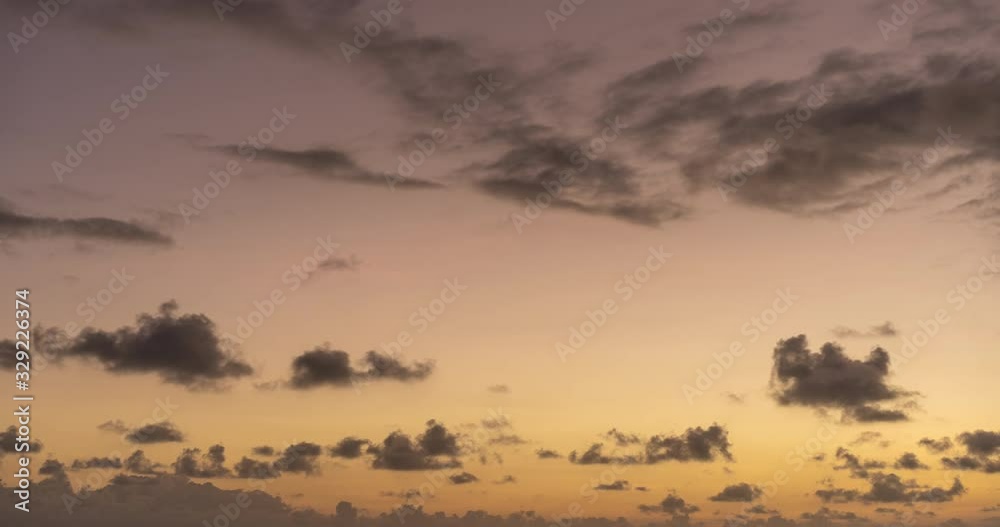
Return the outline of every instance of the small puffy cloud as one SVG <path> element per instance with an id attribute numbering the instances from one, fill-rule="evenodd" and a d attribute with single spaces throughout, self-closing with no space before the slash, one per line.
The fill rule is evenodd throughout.
<path id="1" fill-rule="evenodd" d="M 316 475 L 320 473 L 320 469 L 318 459 L 322 454 L 323 449 L 320 445 L 308 442 L 300 442 L 289 446 L 282 452 L 279 458 L 273 463 L 273 467 L 280 472 L 297 473 L 308 475 Z"/>
<path id="2" fill-rule="evenodd" d="M 834 343 L 824 343 L 817 352 L 810 351 L 805 334 L 778 341 L 774 350 L 771 386 L 772 397 L 780 404 L 805 406 L 822 409 L 838 408 L 843 410 L 844 419 L 862 422 L 886 422 L 907 420 L 908 416 L 904 411 L 897 409 L 885 409 L 875 405 L 888 402 L 910 403 L 915 394 L 887 384 L 890 361 L 888 352 L 879 347 L 874 348 L 865 360 L 853 359 L 845 355 L 843 348 Z"/>
<path id="3" fill-rule="evenodd" d="M 224 466 L 225 459 L 224 446 L 216 444 L 210 447 L 203 456 L 201 450 L 196 448 L 184 449 L 172 466 L 175 474 L 195 478 L 215 478 L 226 477 L 230 475 L 230 470 Z"/>
<path id="4" fill-rule="evenodd" d="M 328 452 L 331 457 L 337 457 L 349 459 L 359 458 L 364 453 L 362 448 L 371 444 L 370 440 L 351 437 L 345 437 L 335 445 L 328 448 Z"/>
<path id="5" fill-rule="evenodd" d="M 131 430 L 125 435 L 125 439 L 131 443 L 146 444 L 169 442 L 180 442 L 184 440 L 184 436 L 178 428 L 171 422 L 167 421 L 163 422 L 150 424 Z"/>
<path id="6" fill-rule="evenodd" d="M 536 456 L 540 459 L 556 459 L 563 457 L 557 451 L 548 449 L 541 448 L 535 451 Z"/>
<path id="7" fill-rule="evenodd" d="M 894 464 L 893 467 L 897 469 L 908 470 L 924 470 L 930 468 L 921 462 L 918 458 L 915 453 L 907 452 L 901 455 Z"/>
<path id="8" fill-rule="evenodd" d="M 709 498 L 709 500 L 719 502 L 750 502 L 755 500 L 761 496 L 763 492 L 761 488 L 747 483 L 740 483 L 727 486 L 717 494 Z"/>
<path id="9" fill-rule="evenodd" d="M 424 433 L 414 439 L 398 430 L 385 438 L 381 444 L 374 444 L 368 450 L 374 457 L 372 466 L 377 469 L 394 470 L 430 470 L 461 467 L 461 462 L 456 458 L 462 453 L 458 443 L 459 437 L 448 430 L 443 424 L 430 420 Z"/>
<path id="10" fill-rule="evenodd" d="M 648 513 L 664 513 L 677 516 L 685 516 L 700 510 L 697 506 L 690 504 L 675 494 L 671 493 L 659 503 L 654 505 L 640 505 L 638 510 Z"/>
<path id="11" fill-rule="evenodd" d="M 295 389 L 308 389 L 323 386 L 345 387 L 357 382 L 367 382 L 379 380 L 393 380 L 406 382 L 426 379 L 433 371 L 435 364 L 431 361 L 418 362 L 407 366 L 396 357 L 371 350 L 365 354 L 360 368 L 353 367 L 348 352 L 331 349 L 326 344 L 297 356 L 292 363 L 292 375 L 289 385 Z"/>
<path id="12" fill-rule="evenodd" d="M 480 480 L 476 476 L 470 473 L 466 472 L 460 472 L 462 473 L 453 474 L 449 476 L 450 482 L 455 485 L 459 485 L 477 482 Z"/>

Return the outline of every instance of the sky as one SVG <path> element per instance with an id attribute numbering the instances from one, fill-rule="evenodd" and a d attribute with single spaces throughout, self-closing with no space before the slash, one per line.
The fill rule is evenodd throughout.
<path id="1" fill-rule="evenodd" d="M 1000 526 L 1000 412 L 994 403 L 1000 299 L 1000 135 L 1000 10 L 993 2 L 968 0 L 807 2 L 743 0 L 657 2 L 390 0 L 99 0 L 80 2 L 0 1 L 8 47 L 2 53 L 0 152 L 5 162 L 0 200 L 0 291 L 30 290 L 31 512 L 16 510 L 16 418 L 0 423 L 4 525 L 151 525 L 522 526 L 629 525 L 788 527 Z M 6 383 L 16 374 L 15 313 L 10 313 L 0 363 Z"/>

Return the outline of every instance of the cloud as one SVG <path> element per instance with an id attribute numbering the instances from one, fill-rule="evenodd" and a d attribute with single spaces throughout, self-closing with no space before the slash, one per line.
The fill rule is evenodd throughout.
<path id="1" fill-rule="evenodd" d="M 655 505 L 640 505 L 638 510 L 648 513 L 664 513 L 672 515 L 681 515 L 685 516 L 700 510 L 697 506 L 688 503 L 682 498 L 672 493 L 667 496 L 659 503 Z"/>
<path id="2" fill-rule="evenodd" d="M 99 430 L 123 434 L 128 431 L 128 428 L 123 421 L 119 419 L 111 420 L 102 423 L 97 426 Z"/>
<path id="3" fill-rule="evenodd" d="M 389 434 L 380 445 L 372 445 L 368 451 L 374 455 L 372 466 L 376 469 L 408 471 L 409 470 L 431 470 L 447 468 L 460 468 L 463 464 L 456 458 L 463 453 L 458 444 L 458 436 L 450 432 L 440 423 L 430 420 L 424 433 L 417 437 L 415 441 L 405 434 L 398 431 Z"/>
<path id="4" fill-rule="evenodd" d="M 280 476 L 280 472 L 272 463 L 258 461 L 244 456 L 240 461 L 235 464 L 233 468 L 235 477 L 243 479 L 272 479 Z"/>
<path id="5" fill-rule="evenodd" d="M 145 455 L 144 450 L 136 450 L 125 460 L 124 465 L 125 470 L 136 474 L 147 475 L 163 474 L 160 470 L 161 465 L 150 461 Z"/>
<path id="6" fill-rule="evenodd" d="M 119 469 L 123 467 L 123 463 L 121 459 L 117 458 L 101 457 L 93 457 L 85 460 L 74 460 L 71 466 L 72 470 L 93 469 Z"/>
<path id="7" fill-rule="evenodd" d="M 715 423 L 707 428 L 697 427 L 688 429 L 682 434 L 678 436 L 653 436 L 645 445 L 645 462 L 650 464 L 668 460 L 683 461 L 713 461 L 719 457 L 728 460 L 734 459 L 728 449 L 731 445 L 726 428 Z"/>
<path id="8" fill-rule="evenodd" d="M 493 483 L 498 485 L 503 484 L 513 484 L 517 483 L 517 478 L 512 475 L 505 475 L 499 480 L 494 481 Z"/>
<path id="9" fill-rule="evenodd" d="M 930 468 L 918 460 L 916 454 L 909 452 L 904 452 L 893 465 L 894 468 L 904 470 L 924 470 Z"/>
<path id="10" fill-rule="evenodd" d="M 936 487 L 921 487 L 911 481 L 907 482 L 902 480 L 895 474 L 881 474 L 874 474 L 870 480 L 871 488 L 868 492 L 860 496 L 861 501 L 878 503 L 939 502 L 952 501 L 954 497 L 964 494 L 966 490 L 959 479 L 956 477 L 951 487 L 947 489 Z"/>
<path id="11" fill-rule="evenodd" d="M 96 240 L 135 245 L 170 246 L 174 243 L 172 238 L 162 233 L 139 224 L 100 217 L 73 219 L 61 219 L 52 217 L 23 215 L 4 208 L 0 202 L 0 234 L 13 239 L 36 239 L 62 237 L 80 240 Z"/>
<path id="12" fill-rule="evenodd" d="M 892 322 L 886 321 L 885 323 L 873 326 L 869 329 L 865 331 L 861 331 L 843 326 L 839 326 L 831 331 L 838 338 L 862 338 L 891 337 L 896 336 L 898 333 Z"/>
<path id="13" fill-rule="evenodd" d="M 511 391 L 508 385 L 502 384 L 496 384 L 487 387 L 487 390 L 492 393 L 503 394 L 509 394 Z"/>
<path id="14" fill-rule="evenodd" d="M 836 488 L 832 488 L 828 489 L 820 489 L 813 492 L 818 497 L 825 503 L 845 503 L 857 501 L 857 500 L 861 493 L 856 490 Z"/>
<path id="15" fill-rule="evenodd" d="M 873 460 L 867 460 L 863 461 L 843 447 L 839 447 L 836 452 L 836 458 L 842 462 L 842 465 L 834 466 L 834 470 L 850 470 L 852 477 L 865 479 L 869 477 L 869 469 L 878 469 L 885 468 L 885 463 Z"/>
<path id="16" fill-rule="evenodd" d="M 132 443 L 147 444 L 169 442 L 183 442 L 184 436 L 178 428 L 171 422 L 166 421 L 164 422 L 148 424 L 135 429 L 130 430 L 125 436 L 126 440 Z"/>
<path id="17" fill-rule="evenodd" d="M 862 422 L 907 420 L 908 416 L 902 410 L 885 410 L 871 404 L 904 400 L 916 394 L 886 384 L 890 361 L 889 354 L 883 349 L 876 346 L 865 360 L 851 359 L 844 354 L 844 349 L 834 343 L 825 343 L 818 352 L 811 352 L 804 334 L 787 339 L 780 340 L 774 350 L 771 389 L 773 398 L 783 405 L 798 405 L 819 408 L 843 408 L 845 419 L 850 418 Z"/>
<path id="18" fill-rule="evenodd" d="M 299 355 L 292 361 L 292 375 L 289 385 L 295 389 L 309 389 L 321 386 L 334 386 L 341 387 L 348 386 L 355 382 L 366 382 L 378 380 L 392 380 L 407 382 L 423 380 L 430 376 L 434 369 L 433 361 L 416 362 L 411 365 L 404 364 L 398 358 L 374 351 L 367 352 L 362 361 L 362 367 L 358 369 L 351 365 L 349 353 L 343 351 L 330 349 L 327 345 L 323 345 Z"/>
<path id="19" fill-rule="evenodd" d="M 487 441 L 491 445 L 499 445 L 510 446 L 526 444 L 528 443 L 528 441 L 516 434 L 500 434 L 491 438 Z"/>
<path id="20" fill-rule="evenodd" d="M 248 147 L 233 144 L 216 146 L 210 148 L 229 157 L 241 156 L 246 152 L 255 159 L 261 162 L 288 167 L 322 181 L 358 184 L 390 187 L 390 181 L 393 189 L 430 189 L 443 187 L 440 183 L 414 178 L 400 178 L 394 174 L 382 174 L 373 172 L 360 166 L 348 153 L 331 148 L 319 147 L 297 150 L 288 150 L 270 146 L 252 149 Z"/>
<path id="21" fill-rule="evenodd" d="M 278 459 L 273 464 L 273 468 L 279 472 L 298 473 L 309 475 L 317 475 L 320 473 L 319 460 L 323 450 L 321 446 L 317 444 L 308 442 L 300 442 L 289 446 L 283 451 Z"/>
<path id="22" fill-rule="evenodd" d="M 761 496 L 763 492 L 759 487 L 745 483 L 740 483 L 727 486 L 717 494 L 709 498 L 709 500 L 719 502 L 752 502 Z"/>
<path id="23" fill-rule="evenodd" d="M 201 450 L 196 448 L 184 449 L 173 464 L 174 474 L 195 478 L 217 478 L 226 477 L 231 474 L 230 470 L 224 466 L 225 458 L 225 448 L 221 445 L 217 444 L 210 447 L 203 456 Z"/>
<path id="24" fill-rule="evenodd" d="M 362 447 L 370 445 L 370 441 L 366 439 L 360 439 L 352 437 L 345 437 L 334 446 L 328 447 L 328 452 L 331 457 L 338 457 L 352 459 L 360 457 L 363 453 Z"/>
<path id="25" fill-rule="evenodd" d="M 602 483 L 596 485 L 593 489 L 600 491 L 624 491 L 632 489 L 630 483 L 626 480 L 616 480 L 611 483 L 606 484 Z"/>
<path id="26" fill-rule="evenodd" d="M 554 459 L 563 457 L 557 451 L 548 449 L 541 448 L 535 451 L 536 456 L 540 459 Z"/>
<path id="27" fill-rule="evenodd" d="M 947 468 L 957 470 L 974 470 L 989 473 L 1000 473 L 1000 432 L 996 432 L 984 430 L 978 430 L 971 432 L 964 432 L 958 436 L 958 443 L 965 447 L 965 455 L 953 457 L 946 457 L 941 459 L 942 464 Z"/>
<path id="28" fill-rule="evenodd" d="M 164 382 L 181 385 L 191 389 L 217 388 L 222 381 L 239 378 L 253 373 L 253 368 L 235 354 L 227 350 L 216 330 L 215 324 L 204 314 L 176 315 L 178 304 L 172 300 L 162 304 L 156 314 L 141 314 L 133 327 L 123 327 L 113 332 L 86 327 L 74 338 L 70 339 L 51 350 L 58 359 L 75 358 L 91 360 L 101 365 L 108 372 L 121 374 L 132 373 L 157 373 Z"/>
<path id="29" fill-rule="evenodd" d="M 480 480 L 476 476 L 470 473 L 466 472 L 461 472 L 461 473 L 449 475 L 449 479 L 453 485 L 459 485 L 477 482 Z"/>
<path id="30" fill-rule="evenodd" d="M 856 439 L 849 443 L 850 446 L 855 446 L 873 443 L 877 442 L 880 447 L 884 448 L 889 446 L 891 442 L 883 439 L 883 435 L 879 432 L 871 431 L 866 431 L 859 434 Z"/>
<path id="31" fill-rule="evenodd" d="M 262 445 L 264 446 L 256 446 L 251 449 L 252 454 L 260 456 L 272 456 L 276 453 L 274 448 L 270 446 Z"/>
<path id="32" fill-rule="evenodd" d="M 581 453 L 571 452 L 568 458 L 571 463 L 580 464 L 653 464 L 669 461 L 686 462 L 690 461 L 707 462 L 721 458 L 732 461 L 728 432 L 720 425 L 714 424 L 706 428 L 699 427 L 687 429 L 683 434 L 671 436 L 663 435 L 655 435 L 644 442 L 634 434 L 627 434 L 613 429 L 604 435 L 616 442 L 617 448 L 611 454 L 604 454 L 603 443 L 595 443 Z M 642 444 L 641 452 L 619 452 L 619 448 Z"/>
<path id="33" fill-rule="evenodd" d="M 936 453 L 942 453 L 952 448 L 953 444 L 950 438 L 946 437 L 941 438 L 936 440 L 931 438 L 923 438 L 918 441 L 918 444 L 926 448 L 931 452 Z"/>

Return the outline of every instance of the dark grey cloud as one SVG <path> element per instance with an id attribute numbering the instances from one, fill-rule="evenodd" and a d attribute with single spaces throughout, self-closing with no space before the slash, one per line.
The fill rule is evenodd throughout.
<path id="1" fill-rule="evenodd" d="M 959 479 L 955 478 L 949 488 L 921 485 L 912 480 L 904 480 L 895 474 L 875 473 L 868 478 L 871 487 L 866 493 L 855 490 L 833 488 L 816 490 L 814 494 L 826 503 L 845 503 L 857 501 L 868 503 L 906 503 L 925 502 L 938 503 L 952 501 L 955 497 L 965 494 L 967 490 Z"/>
<path id="2" fill-rule="evenodd" d="M 951 439 L 947 437 L 943 437 L 939 439 L 923 438 L 918 441 L 919 445 L 924 447 L 933 453 L 941 453 L 950 449 L 954 446 Z"/>
<path id="3" fill-rule="evenodd" d="M 350 355 L 346 352 L 332 349 L 326 344 L 297 356 L 292 363 L 292 375 L 289 385 L 296 389 L 307 389 L 323 386 L 345 387 L 357 382 L 365 382 L 381 380 L 394 380 L 406 382 L 424 380 L 434 371 L 434 361 L 422 361 L 407 365 L 394 356 L 374 351 L 366 352 L 360 368 L 356 368 L 351 364 Z"/>
<path id="4" fill-rule="evenodd" d="M 892 337 L 897 335 L 898 333 L 891 321 L 886 321 L 885 323 L 873 326 L 867 330 L 859 330 L 843 326 L 839 326 L 831 331 L 838 338 L 863 338 L 886 337 Z"/>
<path id="5" fill-rule="evenodd" d="M 347 153 L 333 148 L 319 147 L 297 150 L 284 149 L 273 147 L 254 148 L 247 145 L 233 145 L 213 146 L 211 149 L 231 157 L 244 156 L 249 159 L 292 168 L 298 173 L 303 173 L 316 179 L 325 181 L 380 186 L 403 189 L 426 189 L 441 188 L 441 184 L 411 177 L 400 178 L 393 174 L 382 174 L 373 172 L 362 167 Z"/>
<path id="6" fill-rule="evenodd" d="M 143 450 L 135 450 L 124 462 L 124 469 L 129 472 L 142 475 L 151 475 L 162 474 L 161 465 L 153 462 L 146 457 Z"/>
<path id="7" fill-rule="evenodd" d="M 99 430 L 123 434 L 128 431 L 128 428 L 123 421 L 119 419 L 111 420 L 102 423 L 97 426 Z"/>
<path id="8" fill-rule="evenodd" d="M 120 374 L 133 373 L 155 373 L 165 382 L 184 386 L 193 389 L 218 388 L 221 382 L 253 374 L 253 368 L 236 354 L 227 349 L 227 345 L 217 333 L 215 323 L 203 314 L 177 315 L 178 305 L 172 300 L 162 304 L 157 313 L 138 315 L 135 326 L 127 326 L 111 332 L 88 327 L 51 350 L 58 359 L 73 358 L 86 359 L 98 363 L 107 371 Z"/>
<path id="9" fill-rule="evenodd" d="M 0 458 L 5 454 L 12 454 L 17 452 L 26 453 L 17 450 L 18 440 L 18 435 L 17 430 L 12 426 L 8 426 L 7 429 L 0 433 Z M 28 441 L 30 453 L 36 453 L 42 450 L 42 443 L 36 440 L 32 439 Z"/>
<path id="10" fill-rule="evenodd" d="M 819 408 L 839 408 L 843 410 L 845 420 L 855 420 L 861 422 L 897 421 L 909 418 L 902 409 L 884 409 L 873 404 L 889 402 L 908 403 L 915 394 L 887 384 L 890 362 L 889 353 L 879 347 L 874 348 L 865 360 L 852 359 L 846 356 L 842 347 L 834 343 L 826 343 L 816 352 L 809 350 L 805 334 L 778 341 L 773 354 L 774 364 L 770 386 L 773 398 L 783 405 L 798 405 Z"/>
<path id="11" fill-rule="evenodd" d="M 280 471 L 271 463 L 259 461 L 250 458 L 244 457 L 233 466 L 234 477 L 244 479 L 272 479 L 280 476 Z"/>
<path id="12" fill-rule="evenodd" d="M 905 452 L 897 460 L 892 467 L 901 470 L 924 470 L 929 468 L 928 466 L 921 462 L 915 453 Z"/>
<path id="13" fill-rule="evenodd" d="M 667 496 L 659 503 L 655 505 L 640 505 L 638 510 L 648 513 L 664 513 L 672 515 L 678 515 L 685 516 L 700 510 L 700 508 L 692 504 L 687 503 L 684 499 L 672 493 Z"/>
<path id="14" fill-rule="evenodd" d="M 756 486 L 745 483 L 740 483 L 727 486 L 717 494 L 709 498 L 709 500 L 719 502 L 751 502 L 759 498 L 763 493 L 762 489 Z"/>
<path id="15" fill-rule="evenodd" d="M 299 473 L 307 475 L 316 475 L 320 474 L 319 459 L 323 452 L 322 446 L 309 442 L 299 442 L 285 448 L 278 459 L 273 464 L 273 468 L 280 472 L 295 473 Z"/>
<path id="16" fill-rule="evenodd" d="M 459 485 L 478 482 L 479 480 L 476 476 L 470 473 L 466 472 L 460 472 L 462 473 L 453 474 L 449 476 L 449 480 L 452 484 Z"/>
<path id="17" fill-rule="evenodd" d="M 852 477 L 866 479 L 869 477 L 869 470 L 885 468 L 885 463 L 874 460 L 862 460 L 843 447 L 839 447 L 836 452 L 836 457 L 842 464 L 833 467 L 836 470 L 849 470 Z"/>
<path id="18" fill-rule="evenodd" d="M 148 444 L 168 442 L 182 442 L 184 439 L 184 435 L 172 422 L 166 421 L 164 422 L 148 424 L 131 430 L 125 435 L 125 439 L 131 443 L 144 444 Z"/>
<path id="19" fill-rule="evenodd" d="M 184 449 L 173 464 L 175 474 L 193 478 L 221 478 L 231 476 L 231 471 L 224 466 L 225 460 L 225 447 L 217 444 L 210 447 L 206 453 L 202 454 L 201 450 L 197 448 Z"/>
<path id="20" fill-rule="evenodd" d="M 563 457 L 558 452 L 554 450 L 541 448 L 541 449 L 536 450 L 535 455 L 540 459 L 554 459 Z"/>
<path id="21" fill-rule="evenodd" d="M 20 214 L 7 209 L 0 202 L 0 235 L 12 239 L 34 239 L 62 237 L 80 240 L 94 240 L 137 245 L 170 246 L 174 243 L 170 236 L 138 223 L 99 217 L 72 219 L 66 219 L 44 216 L 35 216 Z"/>
<path id="22" fill-rule="evenodd" d="M 619 431 L 615 427 L 604 434 L 605 437 L 614 441 L 616 445 L 621 447 L 643 443 L 642 440 L 635 434 L 631 434 Z"/>
<path id="23" fill-rule="evenodd" d="M 256 446 L 251 449 L 252 454 L 260 456 L 273 456 L 276 452 L 274 447 L 263 445 L 261 446 Z"/>
<path id="24" fill-rule="evenodd" d="M 516 434 L 508 434 L 502 433 L 490 438 L 488 441 L 489 444 L 494 445 L 512 446 L 526 444 L 530 442 Z"/>
<path id="25" fill-rule="evenodd" d="M 706 428 L 699 427 L 687 429 L 683 434 L 670 436 L 666 435 L 655 435 L 644 442 L 634 434 L 629 434 L 613 429 L 604 435 L 616 443 L 616 449 L 610 453 L 604 453 L 604 443 L 595 443 L 581 453 L 574 451 L 568 456 L 569 462 L 577 464 L 653 464 L 669 461 L 689 462 L 687 461 L 708 462 L 718 459 L 732 460 L 728 432 L 720 425 L 714 424 Z M 641 452 L 627 452 L 619 450 L 634 445 L 641 445 Z"/>
<path id="26" fill-rule="evenodd" d="M 61 477 L 66 477 L 64 464 L 55 459 L 48 459 L 43 462 L 38 471 L 39 475 Z"/>
<path id="27" fill-rule="evenodd" d="M 93 469 L 119 469 L 123 467 L 123 463 L 121 459 L 117 458 L 103 457 L 94 457 L 87 459 L 82 459 L 74 460 L 71 466 L 72 470 Z"/>
<path id="28" fill-rule="evenodd" d="M 891 443 L 890 441 L 883 439 L 883 436 L 881 432 L 871 431 L 860 432 L 860 435 L 848 444 L 855 446 L 867 444 L 873 444 L 877 443 L 882 448 L 888 447 Z"/>
<path id="29" fill-rule="evenodd" d="M 397 470 L 405 471 L 412 470 L 432 470 L 448 468 L 459 468 L 463 465 L 458 458 L 463 453 L 459 445 L 459 437 L 441 424 L 432 420 L 427 422 L 427 429 L 415 439 L 399 431 L 391 433 L 379 444 L 370 446 L 368 450 L 374 457 L 372 465 L 374 469 Z"/>
<path id="30" fill-rule="evenodd" d="M 865 520 L 853 512 L 832 510 L 826 507 L 822 507 L 817 511 L 813 513 L 807 512 L 801 514 L 800 517 L 807 520 L 812 520 L 817 523 L 824 524 L 830 524 L 835 521 L 852 521 Z"/>
<path id="31" fill-rule="evenodd" d="M 706 428 L 699 427 L 687 429 L 683 434 L 672 436 L 654 436 L 645 444 L 645 462 L 650 464 L 665 461 L 713 461 L 718 458 L 729 460 L 733 459 L 729 449 L 731 445 L 728 436 L 728 431 L 722 426 L 714 424 Z"/>
<path id="32" fill-rule="evenodd" d="M 1000 473 L 1000 432 L 981 430 L 976 430 L 972 432 L 964 432 L 957 437 L 957 442 L 965 448 L 965 454 L 960 456 L 942 458 L 941 461 L 944 467 L 956 470 L 973 470 L 988 473 Z"/>
<path id="33" fill-rule="evenodd" d="M 629 481 L 625 480 L 616 480 L 612 482 L 607 484 L 601 483 L 595 486 L 594 489 L 600 491 L 624 491 L 632 489 Z"/>
<path id="34" fill-rule="evenodd" d="M 362 447 L 368 446 L 372 443 L 368 440 L 351 437 L 345 437 L 335 445 L 327 448 L 330 456 L 351 459 L 360 457 L 364 452 Z"/>

